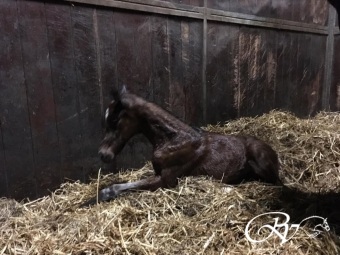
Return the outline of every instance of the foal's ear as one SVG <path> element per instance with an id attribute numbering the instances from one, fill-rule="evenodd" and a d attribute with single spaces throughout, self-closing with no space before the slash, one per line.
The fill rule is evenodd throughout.
<path id="1" fill-rule="evenodd" d="M 126 86 L 127 85 L 123 85 L 121 89 L 114 88 L 112 89 L 110 94 L 114 101 L 118 101 L 117 102 L 121 100 L 121 98 L 124 94 L 128 93 Z"/>
<path id="2" fill-rule="evenodd" d="M 120 91 L 120 96 L 124 95 L 124 94 L 128 93 L 126 85 L 124 84 Z"/>

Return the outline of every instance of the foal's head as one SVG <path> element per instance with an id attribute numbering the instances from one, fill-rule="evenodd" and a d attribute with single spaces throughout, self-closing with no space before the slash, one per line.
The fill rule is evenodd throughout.
<path id="1" fill-rule="evenodd" d="M 107 163 L 111 162 L 118 153 L 122 150 L 124 146 L 131 137 L 137 133 L 141 132 L 141 126 L 138 119 L 136 110 L 138 102 L 141 99 L 132 94 L 128 93 L 125 87 L 120 91 L 114 91 L 112 94 L 113 98 L 105 112 L 105 136 L 100 145 L 99 150 L 99 154 L 102 160 Z"/>

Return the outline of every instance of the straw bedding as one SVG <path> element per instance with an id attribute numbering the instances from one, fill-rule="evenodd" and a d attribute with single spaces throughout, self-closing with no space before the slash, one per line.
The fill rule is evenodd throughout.
<path id="1" fill-rule="evenodd" d="M 233 133 L 251 134 L 261 138 L 273 146 L 279 154 L 282 166 L 281 177 L 288 188 L 277 187 L 256 182 L 232 186 L 223 184 L 207 177 L 194 177 L 182 178 L 178 187 L 170 190 L 162 189 L 155 192 L 138 192 L 126 193 L 113 201 L 96 205 L 89 208 L 80 208 L 78 206 L 96 193 L 98 180 L 93 180 L 91 184 L 66 183 L 49 196 L 31 202 L 21 203 L 8 199 L 0 199 L 0 254 L 250 254 L 340 254 L 339 229 L 340 223 L 338 217 L 340 202 L 337 193 L 340 189 L 340 169 L 339 165 L 340 153 L 340 114 L 332 113 L 321 113 L 311 119 L 300 119 L 288 113 L 274 111 L 256 118 L 244 118 L 217 126 L 206 126 L 206 130 L 228 134 Z M 262 243 L 253 244 L 245 238 L 245 227 L 252 218 L 260 214 L 274 211 L 287 212 L 291 217 L 291 222 L 299 223 L 303 218 L 313 215 L 320 215 L 327 218 L 331 231 L 323 231 L 316 237 L 307 236 L 314 231 L 313 221 L 303 225 L 290 240 L 282 244 L 279 236 L 273 235 Z M 148 162 L 142 169 L 101 176 L 99 182 L 100 187 L 116 182 L 137 180 L 153 174 L 151 166 Z M 267 229 L 261 232 L 257 238 L 265 238 L 271 232 Z M 274 220 L 261 218 L 264 225 Z"/>

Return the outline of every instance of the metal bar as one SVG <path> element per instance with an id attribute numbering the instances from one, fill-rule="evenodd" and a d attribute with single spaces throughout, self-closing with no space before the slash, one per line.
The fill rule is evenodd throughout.
<path id="1" fill-rule="evenodd" d="M 334 42 L 335 38 L 334 35 L 336 20 L 336 12 L 335 8 L 331 5 L 329 5 L 329 13 L 328 30 L 328 34 L 326 47 L 325 62 L 324 83 L 322 93 L 322 109 L 326 111 L 330 109 L 330 92 L 332 84 L 333 59 L 334 51 Z"/>
<path id="2" fill-rule="evenodd" d="M 216 10 L 204 7 L 196 7 L 187 5 L 170 3 L 157 0 L 150 0 L 146 1 L 138 0 L 63 0 L 66 2 L 78 3 L 124 9 L 174 16 L 186 17 L 210 21 L 216 21 L 244 25 L 260 27 L 265 27 L 275 29 L 279 29 L 291 31 L 296 31 L 308 33 L 320 34 L 324 35 L 328 34 L 328 30 L 327 26 L 314 25 L 305 23 L 271 18 L 260 17 L 253 15 L 245 14 Z"/>

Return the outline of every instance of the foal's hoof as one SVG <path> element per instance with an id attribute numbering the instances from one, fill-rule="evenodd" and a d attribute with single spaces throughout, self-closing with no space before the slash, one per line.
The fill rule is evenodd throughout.
<path id="1" fill-rule="evenodd" d="M 108 194 L 104 192 L 100 191 L 102 192 L 99 193 L 98 202 L 99 203 L 112 200 L 116 198 L 118 196 L 115 194 Z M 81 208 L 86 207 L 92 206 L 97 204 L 97 197 L 94 197 L 92 198 L 80 205 Z"/>
<path id="2" fill-rule="evenodd" d="M 97 198 L 95 197 L 93 198 L 92 198 L 89 200 L 80 205 L 80 208 L 89 207 L 89 206 L 97 204 Z"/>

